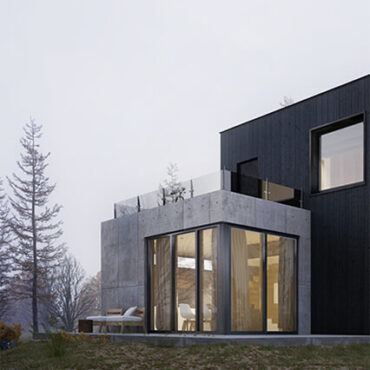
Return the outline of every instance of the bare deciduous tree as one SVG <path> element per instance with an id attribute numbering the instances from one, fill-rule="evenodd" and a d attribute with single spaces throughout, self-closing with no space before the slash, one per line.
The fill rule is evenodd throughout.
<path id="1" fill-rule="evenodd" d="M 20 141 L 24 151 L 21 155 L 21 160 L 16 162 L 22 175 L 13 174 L 13 179 L 8 178 L 8 182 L 14 196 L 9 197 L 11 207 L 10 228 L 15 238 L 12 248 L 13 265 L 17 272 L 14 278 L 12 294 L 19 299 L 26 298 L 32 298 L 32 319 L 34 336 L 39 332 L 38 311 L 38 303 L 40 299 L 45 298 L 45 293 L 51 271 L 57 266 L 63 253 L 63 245 L 57 243 L 57 239 L 62 235 L 61 222 L 55 220 L 61 208 L 60 204 L 48 207 L 48 200 L 56 185 L 49 185 L 49 178 L 45 176 L 45 171 L 48 165 L 47 160 L 50 154 L 43 155 L 39 149 L 39 142 L 42 126 L 36 125 L 32 118 L 24 129 L 24 136 Z"/>
<path id="2" fill-rule="evenodd" d="M 77 320 L 85 316 L 89 313 L 96 302 L 94 291 L 90 285 L 85 283 L 85 273 L 81 266 L 73 256 L 66 255 L 61 265 L 57 270 L 51 287 L 53 298 L 49 303 L 49 312 L 51 316 L 57 319 L 57 321 L 61 323 L 63 328 L 68 331 L 73 331 L 76 325 Z"/>
<path id="3" fill-rule="evenodd" d="M 91 296 L 92 305 L 91 306 L 87 312 L 88 315 L 100 315 L 101 313 L 101 272 L 99 271 L 96 275 L 90 278 L 85 285 L 86 293 L 87 294 Z"/>
<path id="4" fill-rule="evenodd" d="M 4 191 L 2 187 L 2 182 L 0 179 L 0 262 L 0 319 L 3 319 L 8 307 L 9 301 L 9 275 L 11 267 L 9 252 L 9 246 L 11 241 L 11 237 L 8 224 L 9 214 L 9 210 Z"/>

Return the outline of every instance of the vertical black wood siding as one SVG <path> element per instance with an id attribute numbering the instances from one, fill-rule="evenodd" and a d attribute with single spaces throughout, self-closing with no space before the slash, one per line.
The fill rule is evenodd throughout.
<path id="1" fill-rule="evenodd" d="M 254 158 L 258 158 L 259 176 L 273 182 L 304 190 L 304 208 L 311 210 L 312 221 L 312 284 L 311 289 L 312 333 L 333 334 L 370 334 L 369 312 L 370 268 L 369 263 L 370 251 L 370 212 L 369 208 L 370 186 L 370 127 L 370 74 L 359 79 L 225 131 L 221 133 L 221 168 L 236 171 L 238 163 Z M 365 184 L 325 193 L 311 194 L 310 175 L 310 130 L 321 125 L 364 112 L 365 130 Z"/>

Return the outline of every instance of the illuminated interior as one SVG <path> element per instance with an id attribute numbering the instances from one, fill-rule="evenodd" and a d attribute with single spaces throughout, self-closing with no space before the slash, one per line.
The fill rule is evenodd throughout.
<path id="1" fill-rule="evenodd" d="M 324 134 L 320 136 L 320 190 L 324 190 L 363 181 L 364 179 L 364 124 L 362 122 Z"/>
<path id="2" fill-rule="evenodd" d="M 150 240 L 149 245 L 150 275 L 150 327 L 152 331 L 203 332 L 217 332 L 217 311 L 218 267 L 217 254 L 218 242 L 218 227 L 213 227 Z M 230 315 L 232 332 L 296 332 L 296 239 L 253 231 L 235 227 L 229 227 L 231 240 L 230 245 Z"/>

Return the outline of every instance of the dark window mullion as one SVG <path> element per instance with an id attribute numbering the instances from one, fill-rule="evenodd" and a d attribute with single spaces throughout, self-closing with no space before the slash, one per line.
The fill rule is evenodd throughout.
<path id="1" fill-rule="evenodd" d="M 171 235 L 170 238 L 170 248 L 171 270 L 171 331 L 177 331 L 176 324 L 176 270 L 176 253 L 175 236 Z"/>
<path id="2" fill-rule="evenodd" d="M 263 272 L 262 291 L 263 309 L 262 313 L 263 327 L 263 332 L 266 333 L 267 331 L 267 234 L 264 233 L 263 236 L 263 254 L 262 252 L 263 258 Z"/>
<path id="3" fill-rule="evenodd" d="M 201 306 L 200 301 L 201 301 L 200 296 L 201 292 L 200 291 L 200 256 L 199 235 L 199 230 L 197 230 L 195 234 L 196 254 L 196 331 L 200 331 L 200 317 L 201 317 L 200 313 L 202 308 L 199 306 Z"/>
<path id="4" fill-rule="evenodd" d="M 147 314 L 145 316 L 146 322 L 145 324 L 148 331 L 152 330 L 151 329 L 152 323 L 152 305 L 151 307 L 152 297 L 151 295 L 152 291 L 152 259 L 151 257 L 153 252 L 150 244 L 151 244 L 150 240 L 145 240 L 146 246 L 146 259 L 147 265 L 146 286 L 146 293 L 147 291 L 146 298 L 147 298 L 146 305 L 146 312 Z"/>

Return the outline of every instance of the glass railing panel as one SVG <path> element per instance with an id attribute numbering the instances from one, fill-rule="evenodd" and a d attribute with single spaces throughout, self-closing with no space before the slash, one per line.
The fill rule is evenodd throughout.
<path id="1" fill-rule="evenodd" d="M 286 186 L 266 181 L 262 181 L 262 199 L 266 199 L 278 202 L 289 200 L 294 198 L 294 189 Z"/>
<path id="2" fill-rule="evenodd" d="M 147 209 L 150 209 L 215 191 L 223 189 L 229 191 L 264 199 L 282 203 L 288 205 L 300 207 L 302 203 L 301 198 L 301 191 L 290 187 L 270 182 L 270 181 L 248 176 L 242 176 L 236 173 L 224 170 L 182 182 L 173 189 L 160 187 L 156 190 L 149 193 L 142 194 L 132 198 L 119 202 L 115 203 L 115 218 L 131 214 Z"/>

